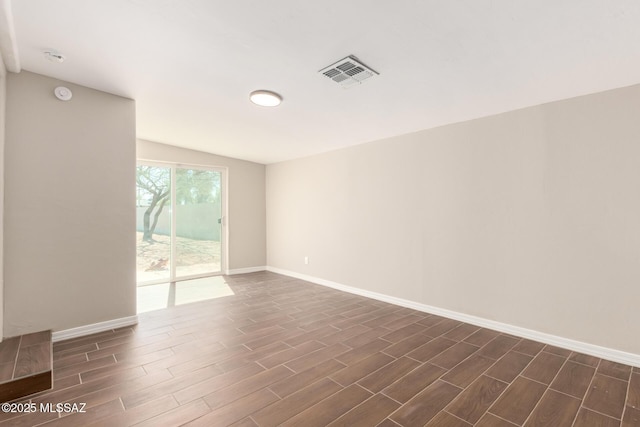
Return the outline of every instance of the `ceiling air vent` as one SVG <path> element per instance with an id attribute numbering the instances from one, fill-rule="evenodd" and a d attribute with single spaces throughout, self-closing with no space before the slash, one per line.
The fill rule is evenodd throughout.
<path id="1" fill-rule="evenodd" d="M 319 71 L 321 74 L 339 84 L 345 88 L 360 84 L 374 76 L 379 75 L 376 71 L 368 67 L 362 63 L 356 58 L 351 55 Z"/>

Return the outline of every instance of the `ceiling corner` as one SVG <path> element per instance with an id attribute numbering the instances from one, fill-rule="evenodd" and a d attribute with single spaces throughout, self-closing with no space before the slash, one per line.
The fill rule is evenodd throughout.
<path id="1" fill-rule="evenodd" d="M 12 12 L 10 0 L 0 0 L 0 51 L 6 70 L 12 72 L 17 73 L 21 71 L 19 56 L 17 45 Z"/>

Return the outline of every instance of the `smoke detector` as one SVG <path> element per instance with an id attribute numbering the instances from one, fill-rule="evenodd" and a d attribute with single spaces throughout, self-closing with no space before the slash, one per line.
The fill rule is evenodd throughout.
<path id="1" fill-rule="evenodd" d="M 362 63 L 355 56 L 351 55 L 326 67 L 319 71 L 321 74 L 339 84 L 344 88 L 348 88 L 360 84 L 373 77 L 379 75 L 379 73 Z"/>
<path id="2" fill-rule="evenodd" d="M 57 98 L 62 101 L 69 101 L 72 97 L 73 95 L 71 90 L 66 87 L 61 86 L 54 88 L 54 93 L 56 97 Z"/>

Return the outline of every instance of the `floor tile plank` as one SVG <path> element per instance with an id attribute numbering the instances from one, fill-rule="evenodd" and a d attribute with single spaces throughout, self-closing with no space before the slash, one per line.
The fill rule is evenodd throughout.
<path id="1" fill-rule="evenodd" d="M 523 424 L 533 410 L 547 388 L 539 383 L 519 376 L 507 389 L 489 410 L 489 412 L 511 422 L 519 425 Z"/>
<path id="2" fill-rule="evenodd" d="M 586 408 L 582 407 L 579 411 L 575 421 L 572 427 L 620 427 L 620 421 L 602 414 L 590 410 Z"/>
<path id="3" fill-rule="evenodd" d="M 553 390 L 548 390 L 543 397 L 525 424 L 526 427 L 563 426 L 570 426 L 572 423 L 580 407 L 581 399 L 577 399 L 558 392 Z"/>
<path id="4" fill-rule="evenodd" d="M 424 345 L 433 340 L 433 338 L 424 334 L 420 333 L 421 334 L 414 334 L 406 338 L 387 347 L 384 351 L 385 353 L 397 358 L 406 355 L 416 349 L 423 345 Z"/>
<path id="5" fill-rule="evenodd" d="M 411 352 L 406 356 L 422 362 L 425 362 L 431 359 L 440 354 L 451 347 L 457 344 L 455 341 L 451 340 L 442 337 L 438 337 L 433 340 L 417 348 Z"/>
<path id="6" fill-rule="evenodd" d="M 361 380 L 357 383 L 375 394 L 413 370 L 420 365 L 418 361 L 404 357 L 403 357 L 394 361 L 372 373 L 361 379 Z"/>
<path id="7" fill-rule="evenodd" d="M 512 382 L 529 364 L 532 361 L 533 357 L 520 353 L 510 351 L 498 361 L 487 371 L 487 375 L 506 382 Z"/>
<path id="8" fill-rule="evenodd" d="M 336 393 L 288 420 L 281 425 L 284 427 L 298 426 L 313 427 L 324 427 L 369 398 L 372 394 L 358 385 L 354 384 Z"/>
<path id="9" fill-rule="evenodd" d="M 252 419 L 262 426 L 277 426 L 296 415 L 326 398 L 334 394 L 342 389 L 337 383 L 327 378 L 322 379 L 280 400 L 269 405 L 252 415 Z"/>
<path id="10" fill-rule="evenodd" d="M 401 405 L 381 394 L 377 394 L 349 411 L 328 425 L 328 427 L 363 427 L 374 426 L 381 422 Z"/>
<path id="11" fill-rule="evenodd" d="M 194 427 L 208 427 L 217 425 L 226 426 L 234 423 L 240 421 L 256 411 L 261 409 L 270 404 L 279 400 L 279 399 L 274 393 L 267 389 L 261 389 L 236 400 L 229 404 L 212 411 L 184 425 Z"/>
<path id="12" fill-rule="evenodd" d="M 590 386 L 584 401 L 584 406 L 589 409 L 596 411 L 614 418 L 620 419 L 625 405 L 625 399 L 628 386 L 626 382 L 597 373 L 596 373 Z"/>
<path id="13" fill-rule="evenodd" d="M 446 411 L 471 424 L 475 424 L 484 414 L 487 410 L 502 393 L 508 384 L 486 376 L 482 376 L 473 383 L 465 390 L 447 407 Z"/>
<path id="14" fill-rule="evenodd" d="M 210 408 L 214 410 L 221 407 L 229 404 L 234 401 L 268 386 L 293 375 L 292 371 L 283 366 L 276 366 L 274 368 L 262 371 L 247 378 L 224 387 L 206 395 L 203 398 Z"/>
<path id="15" fill-rule="evenodd" d="M 519 342 L 519 340 L 503 335 L 499 335 L 480 349 L 477 354 L 493 359 L 498 359 L 504 355 Z"/>
<path id="16" fill-rule="evenodd" d="M 605 360 L 602 360 L 599 365 L 597 371 L 600 375 L 601 374 L 609 376 L 626 381 L 628 381 L 631 373 L 631 366 L 625 365 L 618 363 Z"/>
<path id="17" fill-rule="evenodd" d="M 521 353 L 526 354 L 530 356 L 535 356 L 546 346 L 542 343 L 526 339 L 524 339 L 515 346 L 514 346 L 512 350 Z"/>
<path id="18" fill-rule="evenodd" d="M 270 386 L 270 389 L 282 398 L 283 398 L 321 379 L 329 376 L 347 366 L 333 359 L 331 359 L 291 376 Z"/>
<path id="19" fill-rule="evenodd" d="M 471 427 L 472 425 L 446 412 L 440 412 L 425 426 L 430 427 Z"/>
<path id="20" fill-rule="evenodd" d="M 468 386 L 484 372 L 496 362 L 494 360 L 474 354 L 446 373 L 442 378 L 443 380 L 462 388 L 466 388 Z"/>
<path id="21" fill-rule="evenodd" d="M 499 332 L 484 328 L 482 328 L 463 340 L 465 342 L 472 344 L 472 345 L 483 346 L 485 345 L 501 334 Z"/>
<path id="22" fill-rule="evenodd" d="M 383 390 L 384 394 L 401 403 L 405 403 L 425 388 L 434 382 L 443 375 L 446 371 L 445 369 L 426 363 L 411 372 L 398 380 Z"/>
<path id="23" fill-rule="evenodd" d="M 210 412 L 210 410 L 206 403 L 201 399 L 197 399 L 190 402 L 167 411 L 148 419 L 141 423 L 135 425 L 138 427 L 176 426 L 183 425 L 200 417 Z"/>
<path id="24" fill-rule="evenodd" d="M 449 348 L 430 360 L 431 363 L 449 370 L 464 360 L 478 350 L 479 347 L 463 342 L 458 342 L 458 343 Z"/>
<path id="25" fill-rule="evenodd" d="M 361 379 L 396 360 L 392 357 L 382 353 L 378 353 L 359 361 L 330 376 L 330 378 L 339 384 L 345 387 Z"/>
<path id="26" fill-rule="evenodd" d="M 622 427 L 636 427 L 640 426 L 640 409 L 634 408 L 627 406 L 625 409 L 622 421 Z"/>
<path id="27" fill-rule="evenodd" d="M 583 399 L 595 372 L 595 368 L 580 364 L 569 360 L 562 368 L 549 388 L 572 396 L 581 399 Z"/>
<path id="28" fill-rule="evenodd" d="M 401 425 L 410 426 L 424 425 L 437 415 L 437 414 L 463 390 L 448 383 L 441 381 L 437 381 L 428 387 L 411 399 L 399 409 L 390 416 L 389 418 Z"/>
<path id="29" fill-rule="evenodd" d="M 548 385 L 551 383 L 564 363 L 566 359 L 560 356 L 549 353 L 543 351 L 538 354 L 522 373 L 522 376 Z"/>
<path id="30" fill-rule="evenodd" d="M 637 409 L 640 409 L 640 373 L 634 372 L 631 376 L 629 386 L 628 394 L 626 402 L 626 405 L 630 406 Z"/>

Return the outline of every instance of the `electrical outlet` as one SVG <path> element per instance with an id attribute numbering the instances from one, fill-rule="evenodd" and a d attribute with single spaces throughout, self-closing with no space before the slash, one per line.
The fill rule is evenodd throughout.
<path id="1" fill-rule="evenodd" d="M 306 256 L 304 258 L 304 264 L 307 265 L 309 264 L 309 258 L 310 257 Z"/>

